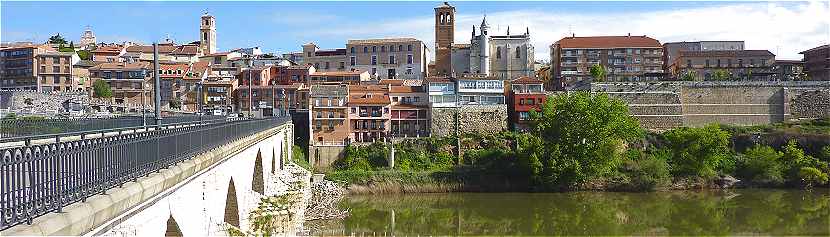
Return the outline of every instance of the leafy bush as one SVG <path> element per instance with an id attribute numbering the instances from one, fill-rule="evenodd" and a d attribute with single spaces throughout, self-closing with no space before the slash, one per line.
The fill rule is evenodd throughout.
<path id="1" fill-rule="evenodd" d="M 93 96 L 97 98 L 108 98 L 112 97 L 112 92 L 111 88 L 108 83 L 102 80 L 95 80 L 93 83 Z"/>
<path id="2" fill-rule="evenodd" d="M 785 175 L 788 180 L 795 181 L 800 179 L 799 174 L 802 167 L 816 167 L 820 165 L 819 161 L 813 157 L 806 155 L 803 150 L 799 148 L 795 140 L 790 140 L 782 149 L 783 156 L 782 157 L 782 164 L 785 168 Z"/>
<path id="3" fill-rule="evenodd" d="M 312 168 L 308 161 L 306 159 L 305 153 L 303 149 L 299 146 L 295 145 L 292 149 L 293 149 L 292 154 L 292 159 L 294 163 L 306 169 L 307 170 L 311 170 Z"/>
<path id="4" fill-rule="evenodd" d="M 389 150 L 386 144 L 380 142 L 376 142 L 366 146 L 360 146 L 350 145 L 346 147 L 344 157 L 335 161 L 332 166 L 337 170 L 361 170 L 365 171 L 376 170 L 379 168 L 388 166 L 387 158 L 389 154 Z"/>
<path id="5" fill-rule="evenodd" d="M 637 149 L 633 149 L 628 152 L 628 159 L 623 163 L 622 172 L 628 176 L 631 188 L 638 190 L 649 191 L 654 189 L 671 181 L 671 175 L 669 171 L 669 166 L 667 162 L 671 155 L 670 150 L 660 149 L 652 150 L 650 154 Z"/>
<path id="6" fill-rule="evenodd" d="M 742 157 L 736 174 L 743 179 L 757 183 L 781 184 L 785 181 L 783 173 L 785 167 L 781 164 L 781 160 L 783 153 L 776 151 L 771 147 L 767 146 L 755 146 L 755 147 L 748 149 Z"/>
<path id="7" fill-rule="evenodd" d="M 828 162 L 830 162 L 830 145 L 823 147 L 820 153 L 820 157 L 821 161 Z"/>
<path id="8" fill-rule="evenodd" d="M 696 176 L 705 178 L 709 178 L 715 176 L 718 170 L 728 165 L 727 159 L 729 151 L 729 133 L 720 129 L 717 124 L 698 128 L 679 128 L 668 131 L 663 134 L 667 148 L 671 150 L 672 156 L 670 163 L 673 174 L 679 176 Z"/>
<path id="9" fill-rule="evenodd" d="M 828 183 L 828 175 L 815 168 L 811 167 L 801 167 L 799 170 L 798 175 L 803 184 L 807 186 L 807 187 L 811 187 L 817 184 L 822 185 Z"/>

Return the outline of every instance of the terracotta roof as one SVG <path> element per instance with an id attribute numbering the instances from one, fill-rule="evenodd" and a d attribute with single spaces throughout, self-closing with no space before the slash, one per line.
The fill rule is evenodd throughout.
<path id="1" fill-rule="evenodd" d="M 203 61 L 199 62 L 193 63 L 191 65 L 190 72 L 189 70 L 190 74 L 185 78 L 194 79 L 200 79 L 202 78 L 202 74 L 209 73 L 207 70 L 209 67 L 209 62 Z"/>
<path id="2" fill-rule="evenodd" d="M 360 71 L 332 71 L 330 72 L 315 72 L 310 74 L 310 76 L 358 76 L 364 72 Z"/>
<path id="3" fill-rule="evenodd" d="M 97 53 L 120 53 L 122 47 L 116 46 L 100 46 L 94 50 L 90 52 L 94 54 Z"/>
<path id="4" fill-rule="evenodd" d="M 766 56 L 770 56 L 774 57 L 774 54 L 767 50 L 719 50 L 717 51 L 679 51 L 679 57 L 749 57 Z"/>
<path id="5" fill-rule="evenodd" d="M 127 47 L 126 51 L 129 52 L 149 53 L 153 53 L 153 46 L 151 45 L 134 45 L 136 46 L 131 46 Z M 159 44 L 158 47 L 158 52 L 161 54 L 169 54 L 177 48 L 171 44 Z"/>
<path id="6" fill-rule="evenodd" d="M 557 42 L 561 48 L 661 48 L 662 46 L 658 40 L 645 36 L 593 36 L 591 37 L 566 37 L 561 39 Z"/>
<path id="7" fill-rule="evenodd" d="M 826 45 L 819 46 L 811 49 L 800 52 L 799 54 L 804 54 L 812 51 L 821 50 L 825 49 L 830 48 L 830 44 L 826 44 Z"/>
<path id="8" fill-rule="evenodd" d="M 348 85 L 349 91 L 352 92 L 364 92 L 371 91 L 380 92 L 384 92 L 388 91 L 387 86 L 385 85 Z"/>
<path id="9" fill-rule="evenodd" d="M 189 68 L 189 64 L 160 64 L 160 69 L 163 73 L 159 74 L 159 77 L 164 78 L 175 78 L 184 77 L 187 73 Z M 168 73 L 168 70 L 172 70 L 172 74 Z"/>
<path id="10" fill-rule="evenodd" d="M 399 86 L 403 85 L 404 81 L 403 80 L 395 79 L 381 79 L 378 83 L 378 84 L 383 85 L 388 85 Z"/>
<path id="11" fill-rule="evenodd" d="M 411 93 L 424 92 L 423 88 L 419 86 L 393 86 L 390 88 L 390 92 L 393 93 Z"/>
<path id="12" fill-rule="evenodd" d="M 378 94 L 374 93 L 368 93 L 370 94 L 354 95 L 350 95 L 348 103 L 351 104 L 365 104 L 382 105 L 386 105 L 391 103 L 389 95 Z"/>
<path id="13" fill-rule="evenodd" d="M 206 54 L 203 56 L 225 56 L 231 53 L 232 52 L 215 52 L 217 53 L 210 54 Z"/>
<path id="14" fill-rule="evenodd" d="M 527 76 L 524 76 L 520 77 L 511 81 L 512 84 L 540 84 L 545 83 L 542 81 L 537 79 L 531 78 Z"/>
<path id="15" fill-rule="evenodd" d="M 176 55 L 195 55 L 197 54 L 199 49 L 198 46 L 194 45 L 183 45 L 176 47 L 176 49 L 175 50 L 171 52 L 171 54 Z"/>
<path id="16" fill-rule="evenodd" d="M 140 68 L 150 69 L 150 63 L 146 62 L 126 63 L 118 63 L 115 62 L 111 63 L 102 63 L 93 67 L 89 69 L 92 70 L 96 70 L 117 69 L 142 69 Z"/>
<path id="17" fill-rule="evenodd" d="M 352 40 L 348 40 L 347 44 L 355 44 L 359 45 L 366 44 L 371 44 L 392 43 L 403 43 L 420 42 L 420 41 L 414 38 L 384 38 L 380 39 L 368 39 Z"/>

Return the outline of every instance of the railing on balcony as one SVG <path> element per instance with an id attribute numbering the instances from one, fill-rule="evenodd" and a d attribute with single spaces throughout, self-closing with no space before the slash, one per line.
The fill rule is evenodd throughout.
<path id="1" fill-rule="evenodd" d="M 3 181 L 0 193 L 0 229 L 5 229 L 18 224 L 26 223 L 31 224 L 34 218 L 55 211 L 60 212 L 63 207 L 95 195 L 105 193 L 109 189 L 118 187 L 174 165 L 185 160 L 231 142 L 288 122 L 290 117 L 275 117 L 264 119 L 244 119 L 211 123 L 196 122 L 164 125 L 148 131 L 123 133 L 111 136 L 58 142 L 47 144 L 0 149 L 0 177 Z M 75 136 L 76 134 L 67 133 L 60 136 Z"/>

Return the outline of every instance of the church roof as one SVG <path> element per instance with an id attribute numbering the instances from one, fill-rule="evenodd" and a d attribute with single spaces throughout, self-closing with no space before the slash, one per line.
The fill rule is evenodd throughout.
<path id="1" fill-rule="evenodd" d="M 602 36 L 580 37 L 566 37 L 561 39 L 557 42 L 561 48 L 661 48 L 662 46 L 658 40 L 645 36 L 632 36 Z"/>

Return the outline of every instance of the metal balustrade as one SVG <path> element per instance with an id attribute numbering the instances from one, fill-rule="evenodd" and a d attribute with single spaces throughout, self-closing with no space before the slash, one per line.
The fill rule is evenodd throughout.
<path id="1" fill-rule="evenodd" d="M 78 140 L 0 149 L 0 212 L 0 229 L 5 229 L 21 223 L 31 224 L 33 218 L 55 211 L 60 212 L 63 207 L 76 202 L 83 201 L 96 194 L 105 194 L 107 190 L 131 182 L 200 154 L 245 137 L 290 122 L 290 117 L 273 117 L 264 119 L 242 119 L 209 123 L 201 122 L 172 124 L 141 132 L 125 133 L 88 139 L 84 138 Z"/>
<path id="2" fill-rule="evenodd" d="M 22 137 L 88 131 L 143 126 L 142 119 L 146 119 L 147 126 L 156 126 L 155 118 L 149 116 L 145 118 L 129 116 L 131 117 L 103 118 L 65 118 L 57 119 L 35 118 L 30 118 L 8 119 L 0 120 L 0 138 L 4 141 L 17 140 Z M 192 115 L 186 116 L 174 116 L 162 118 L 162 124 L 178 123 L 222 119 L 222 116 L 206 115 L 202 116 Z"/>

